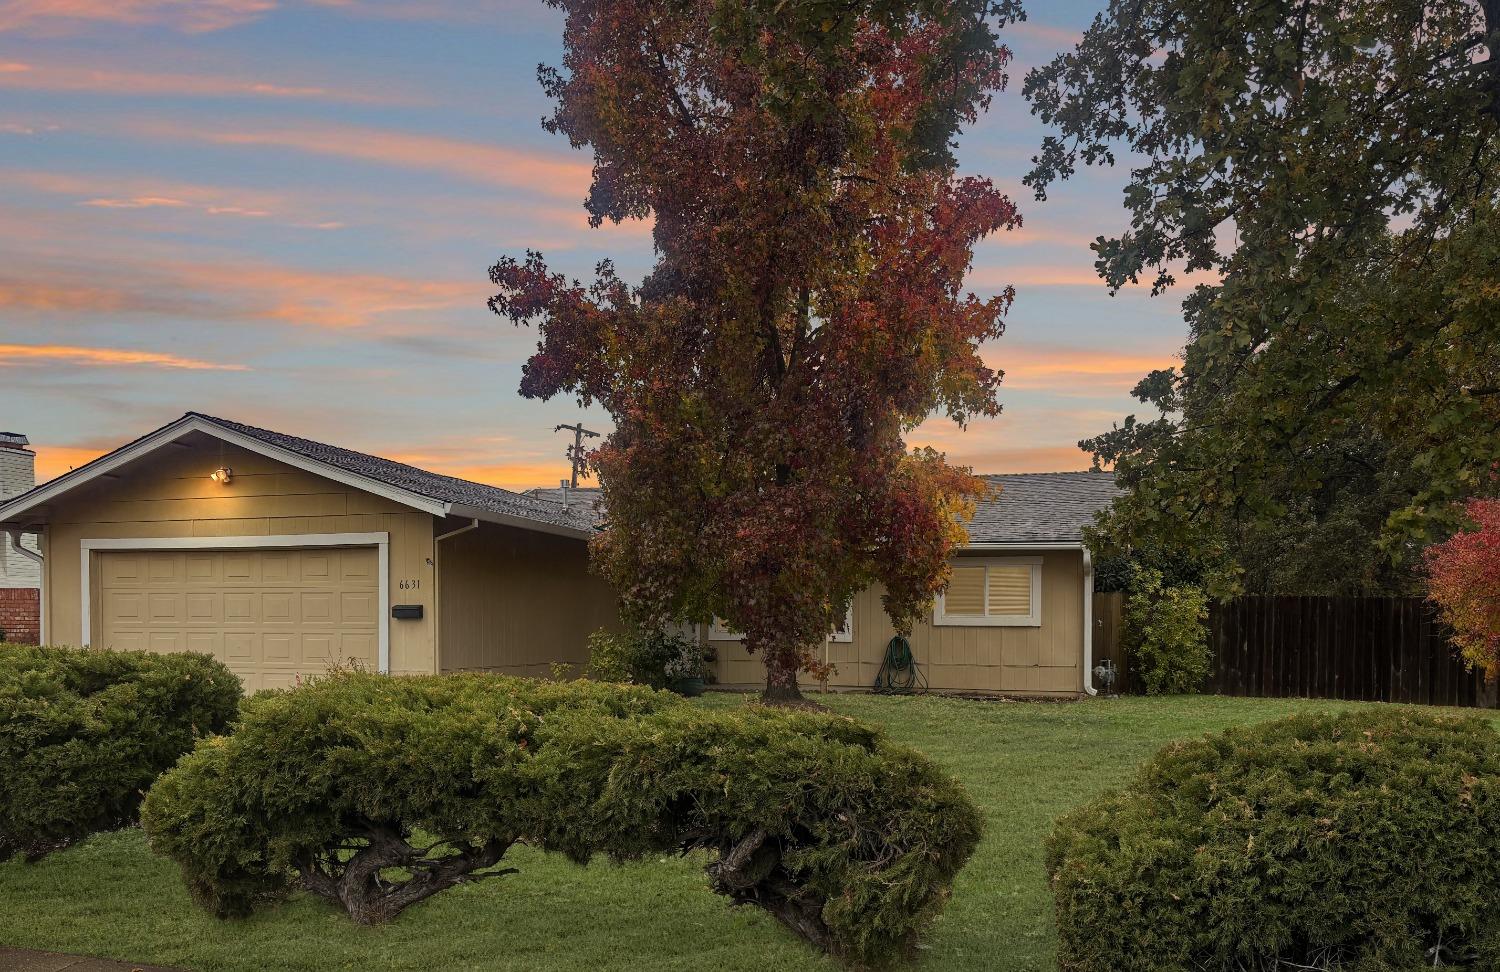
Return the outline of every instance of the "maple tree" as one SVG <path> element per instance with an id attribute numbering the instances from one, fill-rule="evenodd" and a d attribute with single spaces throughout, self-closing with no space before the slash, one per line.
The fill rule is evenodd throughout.
<path id="1" fill-rule="evenodd" d="M 1428 578 L 1429 596 L 1439 607 L 1442 618 L 1454 630 L 1453 640 L 1471 662 L 1483 668 L 1491 678 L 1500 675 L 1500 499 L 1472 499 L 1463 506 L 1474 528 L 1459 531 L 1444 542 L 1429 547 L 1425 556 Z"/>
<path id="2" fill-rule="evenodd" d="M 607 408 L 616 428 L 590 457 L 604 494 L 607 524 L 593 546 L 595 563 L 620 592 L 628 615 L 644 623 L 720 618 L 740 631 L 766 664 L 768 699 L 796 699 L 798 669 L 817 670 L 816 652 L 855 593 L 878 581 L 892 623 L 907 631 L 946 581 L 948 555 L 963 538 L 962 515 L 985 485 L 931 450 L 907 450 L 903 436 L 935 411 L 959 421 L 996 413 L 1000 372 L 984 365 L 977 346 L 1001 334 L 1012 290 L 981 300 L 962 286 L 977 240 L 1021 222 L 1015 206 L 985 178 L 958 175 L 953 141 L 1004 86 L 1009 55 L 995 31 L 1020 14 L 1017 5 L 980 0 L 854 0 L 848 2 L 548 0 L 566 14 L 564 65 L 539 71 L 556 109 L 543 125 L 594 151 L 594 179 L 586 204 L 592 222 L 651 217 L 657 262 L 641 284 L 629 285 L 606 261 L 587 285 L 551 271 L 539 253 L 495 265 L 492 309 L 517 323 L 538 322 L 540 343 L 524 370 L 521 393 L 542 399 L 565 392 Z"/>
<path id="3" fill-rule="evenodd" d="M 1080 443 L 1128 489 L 1095 536 L 1101 544 L 1194 560 L 1219 592 L 1403 593 L 1414 583 L 1421 548 L 1453 529 L 1453 501 L 1476 495 L 1500 449 L 1500 18 L 1500 0 L 1111 0 L 1075 48 L 1028 75 L 1025 88 L 1034 109 L 1053 129 L 1026 180 L 1041 195 L 1084 165 L 1110 165 L 1129 151 L 1128 230 L 1094 244 L 1100 276 L 1112 289 L 1144 281 L 1160 292 L 1188 270 L 1207 278 L 1182 303 L 1189 331 L 1181 365 L 1152 373 L 1135 395 L 1161 411 Z"/>

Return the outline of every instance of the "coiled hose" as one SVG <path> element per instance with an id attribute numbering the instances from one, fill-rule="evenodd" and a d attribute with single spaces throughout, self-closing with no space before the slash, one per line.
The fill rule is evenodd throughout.
<path id="1" fill-rule="evenodd" d="M 874 692 L 884 694 L 907 694 L 927 690 L 927 681 L 914 657 L 909 640 L 904 636 L 896 635 L 888 643 L 874 686 Z"/>

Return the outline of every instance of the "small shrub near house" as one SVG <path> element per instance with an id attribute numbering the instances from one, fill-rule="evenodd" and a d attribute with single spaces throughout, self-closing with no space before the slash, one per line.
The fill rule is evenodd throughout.
<path id="1" fill-rule="evenodd" d="M 455 884 L 514 872 L 498 867 L 515 842 L 529 843 L 583 862 L 600 853 L 620 861 L 697 848 L 711 850 L 710 885 L 733 901 L 762 906 L 805 939 L 854 964 L 879 964 L 910 952 L 947 897 L 953 878 L 977 843 L 981 818 L 961 788 L 923 756 L 848 718 L 762 709 L 708 710 L 646 688 L 589 682 L 547 683 L 487 675 L 395 679 L 350 672 L 249 700 L 235 735 L 208 741 L 154 786 L 143 818 L 153 849 L 176 859 L 196 900 L 222 916 L 243 915 L 300 887 L 331 899 L 361 923 L 385 921 L 417 901 Z"/>
<path id="2" fill-rule="evenodd" d="M 1301 716 L 1171 745 L 1157 754 L 1124 792 L 1108 795 L 1059 819 L 1046 852 L 1056 902 L 1060 968 L 1069 972 L 1125 972 L 1166 969 L 1323 970 L 1350 972 L 1441 967 L 1480 971 L 1500 968 L 1500 912 L 1494 894 L 1500 883 L 1500 737 L 1484 720 L 1435 717 L 1400 708 L 1335 715 Z"/>
<path id="3" fill-rule="evenodd" d="M 115 829 L 135 822 L 143 794 L 156 777 L 192 748 L 198 737 L 223 732 L 234 719 L 241 693 L 239 680 L 223 665 L 206 656 L 190 654 L 154 654 L 0 645 L 0 862 L 20 854 L 30 861 L 97 832 Z"/>
<path id="4" fill-rule="evenodd" d="M 599 681 L 637 684 L 659 689 L 670 687 L 675 680 L 685 677 L 702 677 L 707 673 L 703 649 L 693 641 L 662 631 L 629 629 L 619 632 L 597 631 L 589 637 L 590 658 L 588 676 Z"/>
<path id="5" fill-rule="evenodd" d="M 1209 671 L 1211 658 L 1207 642 L 1208 599 L 1202 588 L 1186 584 L 1168 585 L 1160 571 L 1153 568 L 1135 568 L 1124 607 L 1124 643 L 1149 695 L 1199 692 Z"/>

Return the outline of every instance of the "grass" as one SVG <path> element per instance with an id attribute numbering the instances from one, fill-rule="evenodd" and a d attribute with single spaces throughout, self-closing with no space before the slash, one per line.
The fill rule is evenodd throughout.
<path id="1" fill-rule="evenodd" d="M 219 922 L 192 906 L 171 864 L 151 856 L 138 830 L 100 836 L 32 866 L 16 862 L 0 865 L 0 945 L 80 953 L 214 972 L 261 970 L 492 970 L 720 969 L 753 972 L 835 968 L 755 909 L 732 909 L 706 889 L 699 859 L 669 858 L 622 866 L 599 862 L 585 868 L 523 848 L 506 859 L 523 873 L 445 892 L 382 928 L 359 928 L 321 901 L 303 896 L 244 921 Z M 1042 842 L 1056 816 L 1126 778 L 1140 761 L 1168 740 L 1341 703 L 1192 697 L 1051 703 L 1001 703 L 927 697 L 840 696 L 826 700 L 834 710 L 885 726 L 893 737 L 919 748 L 957 774 L 988 815 L 987 836 L 964 871 L 917 967 L 935 970 L 1042 970 L 1053 968 L 1054 929 L 1042 862 Z M 719 695 L 704 700 L 715 707 L 744 704 L 738 697 Z"/>

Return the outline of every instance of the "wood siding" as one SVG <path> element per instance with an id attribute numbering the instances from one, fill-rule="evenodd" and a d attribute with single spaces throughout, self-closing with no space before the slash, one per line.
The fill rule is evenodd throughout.
<path id="1" fill-rule="evenodd" d="M 80 541 L 89 538 L 159 538 L 384 532 L 390 535 L 390 601 L 424 606 L 424 619 L 390 622 L 391 673 L 428 675 L 436 670 L 436 628 L 433 574 L 433 517 L 380 497 L 299 470 L 261 455 L 229 446 L 201 433 L 192 433 L 177 444 L 169 445 L 121 470 L 117 478 L 102 477 L 77 489 L 53 505 L 45 539 L 49 640 L 56 644 L 77 644 L 81 638 Z M 234 470 L 231 484 L 212 483 L 208 475 L 222 464 Z M 97 615 L 90 624 L 99 631 Z"/>
<path id="2" fill-rule="evenodd" d="M 1033 627 L 933 626 L 931 613 L 915 627 L 910 638 L 914 655 L 931 691 L 1044 696 L 1073 696 L 1082 692 L 1082 559 L 1080 551 L 1016 551 L 1006 551 L 1004 556 L 1039 554 L 1043 561 L 1041 569 L 1041 625 Z M 826 645 L 827 659 L 836 669 L 827 686 L 835 690 L 865 690 L 873 686 L 888 643 L 895 633 L 881 606 L 881 590 L 877 585 L 855 597 L 853 640 Z M 721 686 L 746 688 L 764 685 L 764 669 L 760 658 L 747 654 L 738 642 L 711 641 L 718 655 L 717 673 Z"/>
<path id="3" fill-rule="evenodd" d="M 588 547 L 584 541 L 482 522 L 478 528 L 438 542 L 440 660 L 441 672 L 486 671 L 545 677 L 554 662 L 575 665 L 574 674 L 580 674 L 587 662 L 587 635 L 600 628 L 614 628 L 618 623 L 617 601 L 609 586 L 588 571 Z"/>

